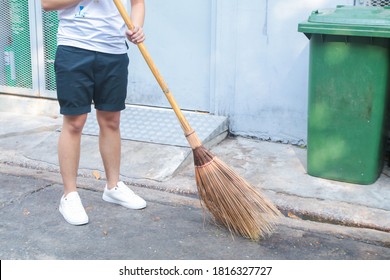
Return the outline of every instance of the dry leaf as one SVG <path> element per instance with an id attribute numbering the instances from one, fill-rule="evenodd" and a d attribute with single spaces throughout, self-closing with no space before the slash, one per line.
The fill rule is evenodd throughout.
<path id="1" fill-rule="evenodd" d="M 30 213 L 28 209 L 26 208 L 24 208 L 23 213 L 24 216 L 28 216 Z"/>
<path id="2" fill-rule="evenodd" d="M 95 169 L 92 173 L 96 180 L 100 180 L 101 178 L 100 172 L 96 170 Z"/>
<path id="3" fill-rule="evenodd" d="M 290 212 L 288 212 L 288 217 L 295 219 L 301 220 L 301 218 Z"/>

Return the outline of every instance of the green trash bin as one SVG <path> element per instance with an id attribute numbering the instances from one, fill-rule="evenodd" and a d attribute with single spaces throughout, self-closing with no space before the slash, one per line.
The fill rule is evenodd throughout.
<path id="1" fill-rule="evenodd" d="M 384 163 L 386 136 L 386 112 L 388 103 L 389 77 L 389 63 L 390 9 L 381 7 L 365 7 L 339 6 L 334 9 L 319 10 L 312 12 L 307 21 L 298 24 L 298 31 L 304 33 L 310 40 L 309 77 L 307 168 L 308 175 L 340 181 L 362 184 L 370 184 L 375 182 L 381 173 Z"/>

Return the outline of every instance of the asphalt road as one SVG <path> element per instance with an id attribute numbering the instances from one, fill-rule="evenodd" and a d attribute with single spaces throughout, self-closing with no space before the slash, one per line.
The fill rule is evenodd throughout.
<path id="1" fill-rule="evenodd" d="M 366 229 L 353 228 L 303 220 L 293 216 L 281 219 L 273 235 L 257 243 L 231 234 L 214 223 L 203 211 L 196 197 L 190 197 L 142 187 L 136 186 L 132 188 L 147 200 L 148 208 L 138 211 L 130 210 L 104 202 L 101 198 L 102 192 L 88 185 L 93 184 L 104 186 L 104 182 L 91 178 L 81 178 L 80 194 L 90 219 L 89 225 L 81 226 L 72 226 L 66 223 L 58 211 L 58 204 L 63 190 L 57 174 L 41 170 L 30 172 L 22 167 L 15 166 L 12 172 L 3 173 L 0 167 L 0 259 L 7 260 L 184 260 L 390 260 L 390 246 L 387 233 Z"/>

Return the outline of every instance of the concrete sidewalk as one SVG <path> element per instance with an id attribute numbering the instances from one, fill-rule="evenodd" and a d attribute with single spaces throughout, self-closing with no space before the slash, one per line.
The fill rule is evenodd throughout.
<path id="1" fill-rule="evenodd" d="M 306 149 L 294 146 L 237 137 L 226 139 L 210 148 L 214 153 L 255 186 L 262 190 L 286 215 L 297 219 L 301 218 L 344 225 L 374 229 L 390 233 L 390 168 L 386 166 L 377 182 L 371 185 L 360 185 L 344 183 L 312 177 L 306 174 Z M 162 190 L 169 192 L 187 194 L 196 194 L 196 189 L 192 159 L 189 155 L 189 148 L 124 140 L 122 144 L 122 180 L 140 187 Z M 4 168 L 12 169 L 12 166 L 26 167 L 33 170 L 59 171 L 57 160 L 57 140 L 62 121 L 61 117 L 52 117 L 4 113 L 0 114 L 0 162 Z M 80 166 L 80 178 L 98 178 L 104 180 L 103 167 L 98 149 L 98 138 L 94 136 L 84 135 L 82 142 L 82 152 Z M 88 187 L 100 192 L 103 183 Z"/>

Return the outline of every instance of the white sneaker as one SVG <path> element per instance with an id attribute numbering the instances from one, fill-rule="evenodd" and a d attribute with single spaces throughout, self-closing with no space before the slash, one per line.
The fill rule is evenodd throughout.
<path id="1" fill-rule="evenodd" d="M 89 220 L 81 201 L 81 200 L 78 193 L 76 192 L 72 192 L 68 194 L 66 195 L 68 196 L 62 196 L 59 207 L 60 212 L 68 223 L 74 225 L 80 225 L 87 224 Z"/>
<path id="2" fill-rule="evenodd" d="M 102 198 L 105 201 L 121 205 L 128 208 L 136 210 L 145 208 L 146 207 L 146 203 L 144 199 L 143 199 L 137 195 L 128 187 L 122 182 L 118 182 L 116 187 L 109 189 L 108 188 L 106 184 Z"/>

